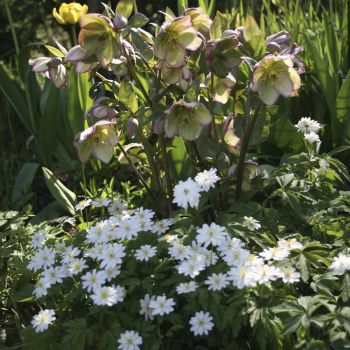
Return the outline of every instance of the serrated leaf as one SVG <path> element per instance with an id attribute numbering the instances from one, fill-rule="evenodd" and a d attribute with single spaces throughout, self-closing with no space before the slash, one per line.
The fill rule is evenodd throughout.
<path id="1" fill-rule="evenodd" d="M 121 84 L 119 90 L 118 99 L 119 97 L 120 102 L 122 102 L 124 106 L 130 110 L 131 112 L 136 113 L 138 109 L 138 104 L 135 92 L 131 83 L 124 79 Z"/>

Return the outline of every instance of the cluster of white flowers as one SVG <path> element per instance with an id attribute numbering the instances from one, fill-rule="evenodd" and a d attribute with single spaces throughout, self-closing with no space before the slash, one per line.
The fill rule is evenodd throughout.
<path id="1" fill-rule="evenodd" d="M 295 239 L 279 240 L 276 247 L 268 248 L 254 254 L 246 248 L 242 240 L 233 236 L 227 228 L 216 223 L 204 224 L 200 227 L 193 228 L 195 236 L 191 242 L 184 244 L 183 236 L 175 234 L 171 235 L 167 234 L 175 220 L 171 219 L 157 220 L 153 211 L 142 208 L 128 210 L 119 199 L 110 200 L 105 198 L 89 203 L 96 206 L 106 206 L 106 211 L 111 215 L 108 219 L 99 221 L 86 229 L 85 239 L 80 248 L 66 243 L 70 240 L 57 241 L 53 248 L 43 231 L 36 232 L 32 238 L 33 253 L 27 267 L 36 273 L 37 281 L 33 294 L 38 298 L 46 296 L 53 285 L 61 283 L 67 278 L 74 278 L 75 283 L 93 304 L 101 306 L 111 306 L 125 302 L 129 290 L 123 285 L 123 263 L 126 258 L 135 260 L 140 264 L 157 264 L 167 261 L 173 262 L 174 268 L 183 277 L 183 281 L 175 286 L 176 292 L 179 297 L 205 289 L 211 292 L 218 292 L 228 288 L 244 288 L 272 282 L 279 279 L 285 283 L 293 283 L 299 281 L 300 275 L 291 264 L 288 258 L 292 250 L 302 249 L 302 244 Z M 176 300 L 164 294 L 159 295 L 145 294 L 141 300 L 139 313 L 147 320 L 152 320 L 156 317 L 162 317 L 176 310 Z M 198 194 L 213 187 L 218 178 L 214 169 L 198 174 L 195 181 L 190 179 L 182 183 Z M 213 318 L 208 312 L 199 311 L 190 320 L 191 331 L 196 335 L 206 335 L 214 326 Z M 123 333 L 118 340 L 119 349 L 139 349 L 143 339 L 134 331 L 129 330 Z M 37 333 L 45 330 L 55 319 L 53 310 L 44 310 L 35 316 L 32 323 Z M 260 222 L 252 217 L 245 217 L 229 227 L 238 230 L 258 231 L 262 228 Z M 196 195 L 189 195 L 183 202 L 183 207 L 196 206 L 192 200 Z M 136 240 L 142 234 L 142 244 L 128 244 Z M 154 244 L 144 244 L 146 239 Z M 163 245 L 167 246 L 167 255 L 164 251 Z"/>
<path id="2" fill-rule="evenodd" d="M 187 207 L 197 208 L 199 203 L 200 197 L 200 192 L 208 192 L 211 188 L 215 187 L 215 183 L 219 180 L 219 178 L 216 173 L 217 169 L 211 168 L 209 171 L 205 170 L 202 172 L 197 174 L 194 180 L 190 178 L 185 181 L 180 181 L 174 188 L 174 197 L 173 202 L 185 209 L 189 208 Z"/>
<path id="3" fill-rule="evenodd" d="M 297 128 L 298 132 L 302 133 L 304 136 L 305 140 L 312 144 L 313 143 L 319 143 L 320 139 L 318 133 L 321 128 L 321 124 L 316 121 L 308 117 L 304 117 L 299 120 L 299 122 L 294 126 Z"/>
<path id="4" fill-rule="evenodd" d="M 333 274 L 340 275 L 344 274 L 346 271 L 350 271 L 350 255 L 346 255 L 346 254 L 341 253 L 336 257 L 335 257 L 330 267 L 331 271 L 332 269 Z"/>

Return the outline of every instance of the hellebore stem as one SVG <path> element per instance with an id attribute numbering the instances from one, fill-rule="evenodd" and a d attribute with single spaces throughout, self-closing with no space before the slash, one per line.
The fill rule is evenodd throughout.
<path id="1" fill-rule="evenodd" d="M 169 163 L 167 154 L 165 140 L 163 135 L 159 135 L 159 142 L 162 154 L 162 159 L 163 167 L 166 177 L 166 181 L 168 196 L 168 206 L 171 211 L 171 207 L 172 193 L 173 192 L 172 185 L 172 179 L 171 179 Z"/>
<path id="2" fill-rule="evenodd" d="M 147 191 L 152 197 L 154 199 L 156 198 L 149 187 L 141 174 L 135 166 L 129 157 L 127 153 L 124 149 L 122 145 L 119 143 L 117 143 L 118 148 L 119 148 L 125 157 L 129 164 L 132 168 L 135 173 L 138 177 L 140 181 Z"/>
<path id="3" fill-rule="evenodd" d="M 76 46 L 77 44 L 77 36 L 76 31 L 75 24 L 72 24 L 71 26 L 71 30 L 72 42 L 73 46 Z"/>
<path id="4" fill-rule="evenodd" d="M 211 127 L 214 135 L 214 137 L 217 143 L 219 143 L 219 138 L 215 122 L 215 116 L 213 106 L 214 85 L 214 76 L 211 72 L 210 83 L 209 102 L 208 106 L 209 108 L 210 113 L 212 117 Z"/>

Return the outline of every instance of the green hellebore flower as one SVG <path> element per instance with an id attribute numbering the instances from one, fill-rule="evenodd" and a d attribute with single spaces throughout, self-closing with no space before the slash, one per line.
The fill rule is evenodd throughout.
<path id="1" fill-rule="evenodd" d="M 253 80 L 251 88 L 254 92 L 257 92 L 262 101 L 268 105 L 271 105 L 275 103 L 280 95 L 286 97 L 293 96 L 300 87 L 301 81 L 299 75 L 295 69 L 293 69 L 293 61 L 291 56 L 287 55 L 282 56 L 274 55 L 268 55 L 259 62 L 255 67 L 253 74 Z"/>
<path id="2" fill-rule="evenodd" d="M 114 147 L 118 143 L 118 138 L 116 134 L 115 127 L 116 121 L 109 121 L 103 120 L 99 121 L 92 126 L 77 134 L 74 141 L 74 144 L 78 151 L 81 162 L 86 163 L 92 155 L 97 159 L 107 164 L 113 157 Z"/>
<path id="3" fill-rule="evenodd" d="M 203 13 L 203 11 L 201 7 L 196 7 L 198 8 L 190 8 L 186 9 L 183 13 L 183 16 L 190 16 L 191 18 L 192 24 L 195 29 L 202 34 L 207 38 L 209 38 L 209 31 L 213 21 L 212 21 L 208 15 Z"/>
<path id="4" fill-rule="evenodd" d="M 173 104 L 166 112 L 166 118 L 164 127 L 166 136 L 170 138 L 174 137 L 178 132 L 185 140 L 194 140 L 198 138 L 204 126 L 208 125 L 211 121 L 212 117 L 210 113 L 206 107 L 202 104 L 198 102 L 187 103 L 182 100 Z"/>
<path id="5" fill-rule="evenodd" d="M 86 51 L 86 55 L 89 56 L 93 54 L 96 55 L 97 59 L 104 68 L 111 62 L 113 58 L 119 58 L 122 52 L 120 36 L 114 29 L 113 22 L 108 17 L 98 14 L 87 14 L 80 17 L 80 25 L 81 29 L 79 33 L 78 42 L 82 49 Z"/>
<path id="6" fill-rule="evenodd" d="M 235 37 L 226 37 L 224 38 L 210 41 L 207 48 L 205 57 L 209 68 L 214 73 L 221 78 L 225 78 L 227 74 L 231 72 L 233 68 L 239 65 L 241 61 L 241 53 L 239 49 L 240 44 L 239 40 Z"/>
<path id="7" fill-rule="evenodd" d="M 191 17 L 187 16 L 175 18 L 171 21 L 164 23 L 161 27 L 158 35 L 155 40 L 154 49 L 154 55 L 161 60 L 164 61 L 164 65 L 168 68 L 180 68 L 185 65 L 186 49 L 194 51 L 198 49 L 202 45 L 203 41 L 201 34 L 192 27 Z"/>

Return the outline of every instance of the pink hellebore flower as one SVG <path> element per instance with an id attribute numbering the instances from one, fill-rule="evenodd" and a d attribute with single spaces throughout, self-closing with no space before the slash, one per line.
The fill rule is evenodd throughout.
<path id="1" fill-rule="evenodd" d="M 102 162 L 107 163 L 113 158 L 114 146 L 118 143 L 118 138 L 116 134 L 115 127 L 116 121 L 111 121 L 101 120 L 96 123 L 92 126 L 81 132 L 76 135 L 74 142 L 75 147 L 78 149 L 79 157 L 82 162 L 85 163 L 90 159 L 91 155 Z"/>
<path id="2" fill-rule="evenodd" d="M 301 81 L 298 73 L 293 67 L 293 58 L 289 55 L 285 55 L 281 56 L 277 55 L 268 55 L 258 62 L 253 71 L 253 80 L 251 88 L 254 92 L 257 92 L 261 100 L 268 105 L 271 105 L 275 103 L 280 95 L 285 96 L 283 97 L 293 96 L 300 87 Z"/>

